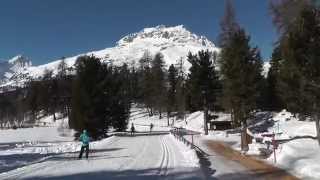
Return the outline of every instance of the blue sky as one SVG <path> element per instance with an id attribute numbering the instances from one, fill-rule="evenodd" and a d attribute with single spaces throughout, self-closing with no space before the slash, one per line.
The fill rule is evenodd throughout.
<path id="1" fill-rule="evenodd" d="M 219 33 L 219 23 L 224 11 L 224 0 L 0 0 L 0 59 L 7 59 L 17 54 L 22 54 L 31 58 L 34 64 L 42 64 L 59 58 L 63 56 L 70 56 L 89 51 L 102 49 L 112 46 L 122 37 L 130 33 L 139 31 L 145 27 L 155 26 L 161 24 L 170 26 L 183 24 L 189 30 L 199 35 L 204 35 L 209 39 L 216 43 L 217 36 Z M 236 9 L 237 19 L 242 27 L 243 27 L 250 33 L 252 45 L 257 45 L 261 50 L 264 59 L 268 59 L 272 52 L 272 46 L 276 39 L 276 32 L 272 25 L 271 19 L 268 9 L 268 0 L 234 0 L 234 4 Z"/>

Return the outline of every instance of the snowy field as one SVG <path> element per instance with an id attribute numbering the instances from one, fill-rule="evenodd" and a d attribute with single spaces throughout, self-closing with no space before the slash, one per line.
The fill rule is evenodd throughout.
<path id="1" fill-rule="evenodd" d="M 75 152 L 80 144 L 73 141 L 74 137 L 73 136 L 74 132 L 71 130 L 63 128 L 66 126 L 66 119 L 62 119 L 52 122 L 52 117 L 50 116 L 44 118 L 39 121 L 42 122 L 46 122 L 49 127 L 43 127 L 25 128 L 13 130 L 13 129 L 4 130 L 0 130 L 0 173 L 6 171 L 20 167 L 30 164 L 43 161 L 55 155 L 67 152 Z"/>
<path id="2" fill-rule="evenodd" d="M 74 179 L 78 180 L 85 179 L 110 179 L 114 180 L 119 179 L 121 180 L 128 179 L 132 180 L 137 179 L 205 179 L 200 167 L 199 160 L 195 152 L 169 134 L 166 119 L 159 120 L 157 116 L 152 117 L 146 116 L 146 113 L 138 109 L 132 109 L 129 128 L 132 122 L 140 134 L 135 136 L 115 136 L 90 143 L 90 152 L 89 159 L 77 160 L 80 147 L 80 143 L 73 140 L 73 131 L 68 132 L 61 130 L 61 122 L 51 123 L 49 117 L 42 120 L 47 122 L 50 127 L 40 127 L 12 130 L 0 130 L 1 139 L 0 154 L 0 179 Z M 153 132 L 167 132 L 167 135 L 150 134 L 150 125 L 151 121 L 154 125 Z"/>

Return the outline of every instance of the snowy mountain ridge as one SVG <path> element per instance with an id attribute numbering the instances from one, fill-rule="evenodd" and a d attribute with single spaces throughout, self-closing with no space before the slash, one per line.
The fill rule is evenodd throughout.
<path id="1" fill-rule="evenodd" d="M 201 44 L 204 46 L 211 47 L 215 47 L 215 45 L 205 37 L 204 36 L 200 36 L 200 37 L 195 34 L 194 34 L 187 30 L 186 29 L 183 25 L 179 25 L 174 27 L 167 27 L 163 25 L 160 25 L 155 27 L 149 28 L 145 28 L 141 31 L 138 33 L 129 34 L 118 41 L 117 44 L 119 46 L 126 46 L 127 44 L 139 39 L 146 39 L 150 38 L 157 39 L 166 39 L 173 42 L 182 44 L 188 43 L 198 45 L 196 44 Z"/>
<path id="2" fill-rule="evenodd" d="M 19 81 L 25 78 L 28 73 L 28 68 L 31 67 L 32 67 L 32 62 L 27 58 L 21 55 L 17 55 L 9 60 L 0 62 L 0 82 L 1 84 L 4 83 L 11 81 Z"/>
<path id="3" fill-rule="evenodd" d="M 136 65 L 145 52 L 148 51 L 150 55 L 154 55 L 159 52 L 163 53 L 164 60 L 168 66 L 177 63 L 178 60 L 183 59 L 185 69 L 190 68 L 190 64 L 185 60 L 188 52 L 196 53 L 201 50 L 218 51 L 220 50 L 209 40 L 203 36 L 199 36 L 189 31 L 182 25 L 167 27 L 163 25 L 153 27 L 145 28 L 139 32 L 130 34 L 120 39 L 116 44 L 116 46 L 97 51 L 94 51 L 77 55 L 72 57 L 65 58 L 66 64 L 70 67 L 74 66 L 76 60 L 79 56 L 86 55 L 93 55 L 99 58 L 103 61 L 108 61 L 115 65 L 121 65 L 125 63 L 132 65 Z M 19 59 L 22 59 L 22 56 L 17 56 L 6 62 L 9 63 L 18 65 L 16 66 L 10 66 L 10 71 L 8 68 L 4 68 L 2 72 L 7 73 L 5 78 L 0 76 L 1 81 L 0 86 L 5 86 L 17 84 L 18 80 L 20 85 L 28 79 L 35 79 L 41 77 L 46 69 L 53 71 L 54 74 L 57 73 L 57 68 L 62 59 L 53 61 L 47 64 L 36 66 L 32 66 L 30 61 L 23 63 L 23 61 L 20 63 Z"/>
<path id="4" fill-rule="evenodd" d="M 131 66 L 137 66 L 138 61 L 147 50 L 152 56 L 159 52 L 163 54 L 167 67 L 171 64 L 176 64 L 178 60 L 182 60 L 185 71 L 190 67 L 190 63 L 186 61 L 186 57 L 189 52 L 196 53 L 201 50 L 206 50 L 219 52 L 219 48 L 214 45 L 210 40 L 203 36 L 199 36 L 189 31 L 182 25 L 167 27 L 163 25 L 153 27 L 145 28 L 139 32 L 130 34 L 125 36 L 118 41 L 115 46 L 96 51 L 89 52 L 70 57 L 65 58 L 65 61 L 68 67 L 73 67 L 78 57 L 84 55 L 93 55 L 101 59 L 102 61 L 111 63 L 118 66 L 126 63 Z M 37 66 L 33 66 L 30 60 L 20 55 L 18 55 L 5 62 L 0 62 L 0 87 L 11 86 L 20 86 L 28 80 L 40 78 L 46 70 L 53 71 L 53 75 L 57 73 L 58 66 L 62 59 L 52 61 L 49 63 Z M 267 74 L 268 67 L 265 67 L 263 75 Z"/>

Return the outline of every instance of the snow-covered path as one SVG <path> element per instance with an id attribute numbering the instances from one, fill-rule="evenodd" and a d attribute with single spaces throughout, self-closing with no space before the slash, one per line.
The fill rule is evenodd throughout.
<path id="1" fill-rule="evenodd" d="M 0 179 L 74 179 L 78 180 L 85 179 L 103 179 L 122 180 L 129 179 L 131 180 L 138 179 L 203 179 L 203 176 L 197 163 L 197 159 L 187 154 L 188 148 L 175 141 L 171 135 L 143 135 L 132 137 L 113 137 L 103 140 L 98 143 L 92 143 L 91 149 L 92 149 L 89 160 L 84 159 L 80 160 L 75 159 L 78 154 L 73 153 L 61 154 L 48 159 L 43 162 L 30 165 L 0 174 Z"/>

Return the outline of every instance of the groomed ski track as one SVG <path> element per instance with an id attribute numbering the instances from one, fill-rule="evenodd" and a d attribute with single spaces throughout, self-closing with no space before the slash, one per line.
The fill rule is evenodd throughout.
<path id="1" fill-rule="evenodd" d="M 120 180 L 163 179 L 167 180 L 174 179 L 182 179 L 191 180 L 204 179 L 204 176 L 198 166 L 188 164 L 188 158 L 184 155 L 176 141 L 170 134 L 161 135 L 157 134 L 152 135 L 146 134 L 141 134 L 133 137 L 127 136 L 114 136 L 101 141 L 100 143 L 91 143 L 91 152 L 89 160 L 84 159 L 80 160 L 77 159 L 77 153 L 68 153 L 50 157 L 41 162 L 26 166 L 4 173 L 0 174 L 0 179 L 31 179 L 35 180 L 40 179 L 54 180 L 63 179 L 86 180 L 104 179 Z"/>

